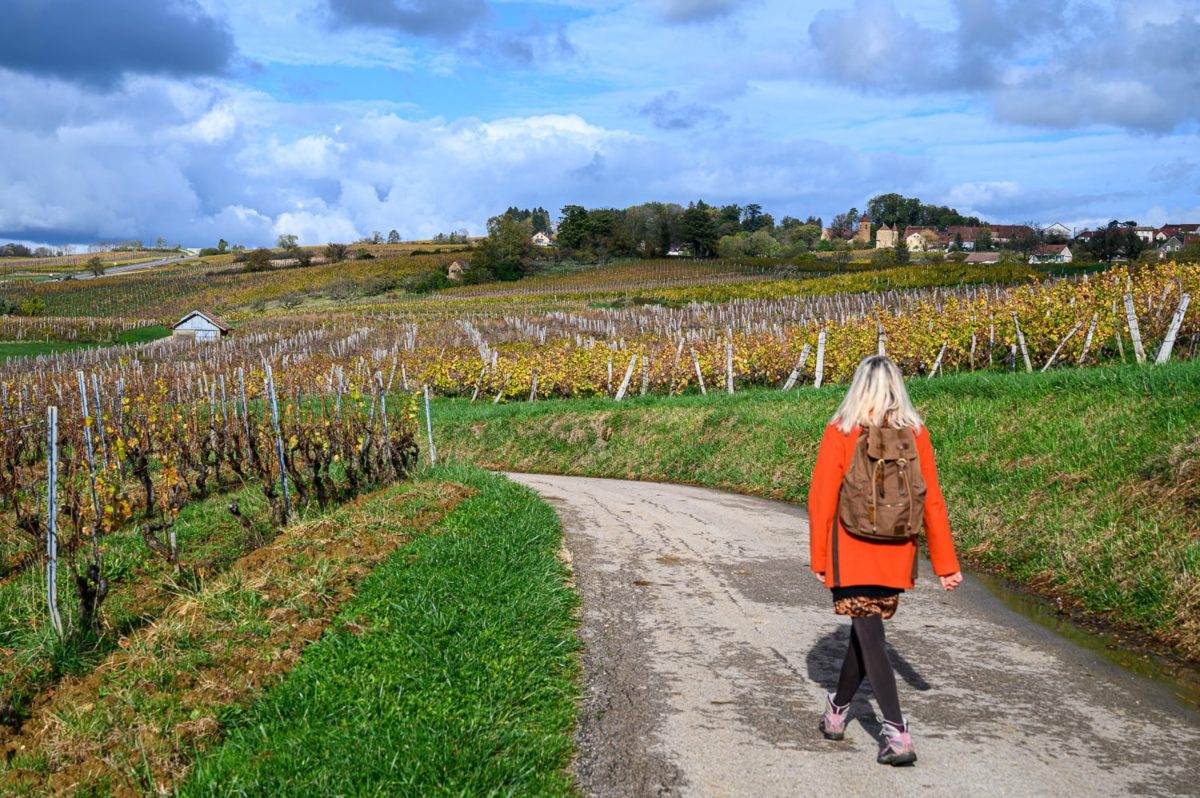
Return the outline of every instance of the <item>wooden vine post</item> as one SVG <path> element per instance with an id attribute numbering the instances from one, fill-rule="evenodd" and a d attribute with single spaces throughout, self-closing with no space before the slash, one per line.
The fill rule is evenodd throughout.
<path id="1" fill-rule="evenodd" d="M 694 347 L 691 352 L 695 369 L 698 379 L 700 390 L 702 395 L 706 395 L 707 393 L 705 384 L 701 368 L 696 351 L 695 351 Z"/>
<path id="2" fill-rule="evenodd" d="M 86 460 L 89 472 L 90 488 L 94 514 L 94 526 L 98 524 L 101 517 L 100 506 L 97 489 L 97 482 L 92 438 L 91 434 L 89 410 L 85 379 L 82 371 L 78 371 L 77 375 L 79 384 L 81 412 L 83 416 Z"/>
<path id="3" fill-rule="evenodd" d="M 277 446 L 277 455 L 280 473 L 280 481 L 283 504 L 283 522 L 285 526 L 291 519 L 290 497 L 286 476 L 285 451 L 281 431 L 275 386 L 272 369 L 270 363 L 266 363 L 265 376 L 265 383 L 272 414 L 272 420 Z"/>
<path id="4" fill-rule="evenodd" d="M 1014 311 L 1012 316 L 1020 350 L 1023 357 L 1025 368 L 1027 373 L 1032 373 L 1033 369 L 1027 348 L 1024 336 L 1020 326 L 1016 312 Z"/>
<path id="5" fill-rule="evenodd" d="M 50 405 L 47 409 L 48 444 L 47 487 L 47 602 L 51 625 L 58 636 L 63 637 L 63 626 L 57 603 L 57 512 L 58 450 L 58 408 Z"/>
<path id="6" fill-rule="evenodd" d="M 106 470 L 108 466 L 107 443 L 103 423 L 103 407 L 97 377 L 93 371 L 92 378 L 92 385 L 95 403 L 96 423 L 97 433 L 102 460 Z"/>
<path id="7" fill-rule="evenodd" d="M 824 375 L 824 359 L 826 340 L 826 331 L 821 329 L 818 336 L 815 371 L 814 378 L 814 388 L 820 388 L 822 384 Z"/>
<path id="8" fill-rule="evenodd" d="M 993 353 L 995 342 L 995 329 L 994 318 L 989 324 L 988 362 L 989 368 L 991 368 L 994 364 Z"/>
<path id="9" fill-rule="evenodd" d="M 789 375 L 782 389 L 784 391 L 790 390 L 796 383 L 811 350 L 811 346 L 806 342 L 803 346 L 800 358 Z"/>
<path id="10" fill-rule="evenodd" d="M 1098 312 L 1093 314 L 1084 342 L 1081 352 L 1077 361 L 1077 366 L 1082 366 L 1090 349 L 1098 322 Z"/>
<path id="11" fill-rule="evenodd" d="M 243 425 L 243 429 L 245 436 L 247 449 L 246 456 L 248 461 L 252 456 L 252 441 L 250 433 L 250 428 L 243 367 L 239 367 L 238 372 L 241 412 Z M 338 400 L 339 418 L 340 416 L 340 393 L 339 393 Z"/>
<path id="12" fill-rule="evenodd" d="M 726 392 L 731 395 L 735 392 L 734 382 L 733 349 L 732 338 L 727 338 L 726 343 Z"/>
<path id="13" fill-rule="evenodd" d="M 384 469 L 390 471 L 392 460 L 392 446 L 389 426 L 386 408 L 386 391 L 381 371 L 377 371 L 375 375 L 376 388 L 378 393 L 378 399 L 380 407 L 380 414 L 384 443 L 384 448 L 387 464 Z"/>
<path id="14" fill-rule="evenodd" d="M 436 465 L 437 459 L 437 453 L 433 438 L 431 416 L 431 411 L 430 394 L 428 385 L 423 385 L 424 404 L 427 430 L 430 461 L 430 465 Z"/>
<path id="15" fill-rule="evenodd" d="M 1060 342 L 1040 371 L 1045 372 L 1053 366 L 1062 350 L 1069 341 L 1082 327 L 1084 323 L 1082 320 L 1075 324 L 1067 334 Z"/>
<path id="16" fill-rule="evenodd" d="M 615 401 L 621 401 L 625 396 L 630 384 L 638 359 L 638 355 L 634 354 L 629 363 L 619 388 L 615 397 Z"/>
<path id="17" fill-rule="evenodd" d="M 1141 337 L 1138 321 L 1131 294 L 1127 293 L 1124 296 L 1124 302 L 1126 313 L 1126 318 L 1134 350 L 1135 359 L 1138 364 L 1144 364 L 1146 360 L 1146 356 Z"/>
<path id="18" fill-rule="evenodd" d="M 926 379 L 932 379 L 938 372 L 941 368 L 943 359 L 949 342 L 943 342 L 943 343 Z"/>
<path id="19" fill-rule="evenodd" d="M 1167 334 L 1162 343 L 1155 360 L 1156 365 L 1168 362 L 1190 300 L 1190 295 L 1183 294 L 1171 321 Z"/>

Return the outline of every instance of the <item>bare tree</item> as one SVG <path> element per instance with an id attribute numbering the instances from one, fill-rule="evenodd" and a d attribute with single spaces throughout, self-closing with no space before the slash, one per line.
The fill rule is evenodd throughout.
<path id="1" fill-rule="evenodd" d="M 345 244 L 329 242 L 325 248 L 325 255 L 327 262 L 334 263 L 346 261 L 348 253 L 348 248 Z"/>

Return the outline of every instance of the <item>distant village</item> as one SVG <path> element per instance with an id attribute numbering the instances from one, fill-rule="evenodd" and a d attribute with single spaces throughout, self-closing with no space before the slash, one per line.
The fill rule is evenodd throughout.
<path id="1" fill-rule="evenodd" d="M 1076 258 L 1071 246 L 1085 247 L 1105 231 L 1087 229 L 1076 231 L 1061 222 L 1038 228 L 1028 225 L 948 226 L 940 230 L 930 226 L 873 225 L 869 216 L 862 215 L 855 228 L 841 233 L 830 227 L 823 227 L 821 241 L 843 240 L 864 248 L 872 246 L 878 250 L 895 249 L 901 245 L 912 253 L 967 253 L 965 263 L 998 263 L 1002 255 L 996 250 L 1009 249 L 1019 242 L 1017 249 L 1027 251 L 1029 263 L 1070 263 Z M 1200 242 L 1200 223 L 1182 223 L 1159 226 L 1119 225 L 1125 233 L 1132 232 L 1145 248 L 1165 258 L 1178 254 L 1194 242 Z"/>
<path id="2" fill-rule="evenodd" d="M 543 208 L 521 209 L 514 207 L 489 221 L 489 239 L 507 229 L 510 241 L 520 237 L 533 251 L 553 249 L 555 257 L 577 258 L 646 257 L 796 258 L 819 253 L 854 253 L 861 258 L 864 250 L 871 250 L 879 262 L 906 263 L 910 256 L 927 263 L 943 259 L 976 264 L 1027 262 L 1034 264 L 1104 263 L 1113 261 L 1200 257 L 1200 222 L 1146 226 L 1115 220 L 1096 229 L 1076 229 L 1062 223 L 993 224 L 950 208 L 893 193 L 872 197 L 866 210 L 838 213 L 827 226 L 818 216 L 776 218 L 757 204 L 713 206 L 698 200 L 687 205 L 647 203 L 622 209 L 565 206 L 557 225 Z"/>

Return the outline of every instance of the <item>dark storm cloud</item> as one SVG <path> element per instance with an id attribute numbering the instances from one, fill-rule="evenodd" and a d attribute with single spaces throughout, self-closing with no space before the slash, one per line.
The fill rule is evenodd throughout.
<path id="1" fill-rule="evenodd" d="M 5 4 L 0 20 L 0 67 L 106 88 L 114 86 L 125 74 L 148 74 L 180 77 L 225 73 L 236 51 L 231 34 L 192 0 L 166 0 L 162 2 L 139 0 L 17 0 Z"/>
<path id="2" fill-rule="evenodd" d="M 661 17 L 669 22 L 678 23 L 687 23 L 702 22 L 730 15 L 740 7 L 747 4 L 747 0 L 656 0 L 655 4 Z"/>
<path id="3" fill-rule="evenodd" d="M 1118 1 L 1096 6 L 1077 2 L 1049 6 L 1030 0 L 954 0 L 946 29 L 926 26 L 901 11 L 893 0 L 856 0 L 853 8 L 819 11 L 808 30 L 820 71 L 833 81 L 874 94 L 960 92 L 982 95 L 1000 120 L 1039 127 L 1070 129 L 1096 124 L 1163 133 L 1200 120 L 1200 47 L 1200 0 L 1173 4 Z"/>
<path id="4" fill-rule="evenodd" d="M 412 35 L 448 39 L 457 38 L 490 16 L 490 9 L 486 0 L 329 0 L 329 8 L 338 24 L 387 27 Z"/>
<path id="5" fill-rule="evenodd" d="M 665 130 L 687 130 L 703 124 L 712 125 L 721 124 L 728 119 L 727 115 L 717 109 L 695 103 L 683 103 L 678 92 L 671 90 L 657 96 L 635 110 L 637 114 L 651 120 L 655 127 Z"/>
<path id="6" fill-rule="evenodd" d="M 553 61 L 568 61 L 578 57 L 578 51 L 568 36 L 566 26 L 561 23 L 556 24 L 552 30 L 546 30 L 539 21 L 534 21 L 525 29 L 518 31 L 481 28 L 464 37 L 459 46 L 459 52 L 468 58 L 479 62 L 523 69 L 531 69 Z"/>

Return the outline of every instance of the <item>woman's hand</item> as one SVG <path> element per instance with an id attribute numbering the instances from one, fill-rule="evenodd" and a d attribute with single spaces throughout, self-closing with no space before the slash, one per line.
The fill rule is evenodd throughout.
<path id="1" fill-rule="evenodd" d="M 823 584 L 825 583 L 825 578 L 824 574 L 820 573 L 813 573 L 817 580 Z"/>
<path id="2" fill-rule="evenodd" d="M 943 588 L 946 591 L 952 591 L 963 581 L 963 577 L 960 571 L 953 574 L 939 577 Z"/>

